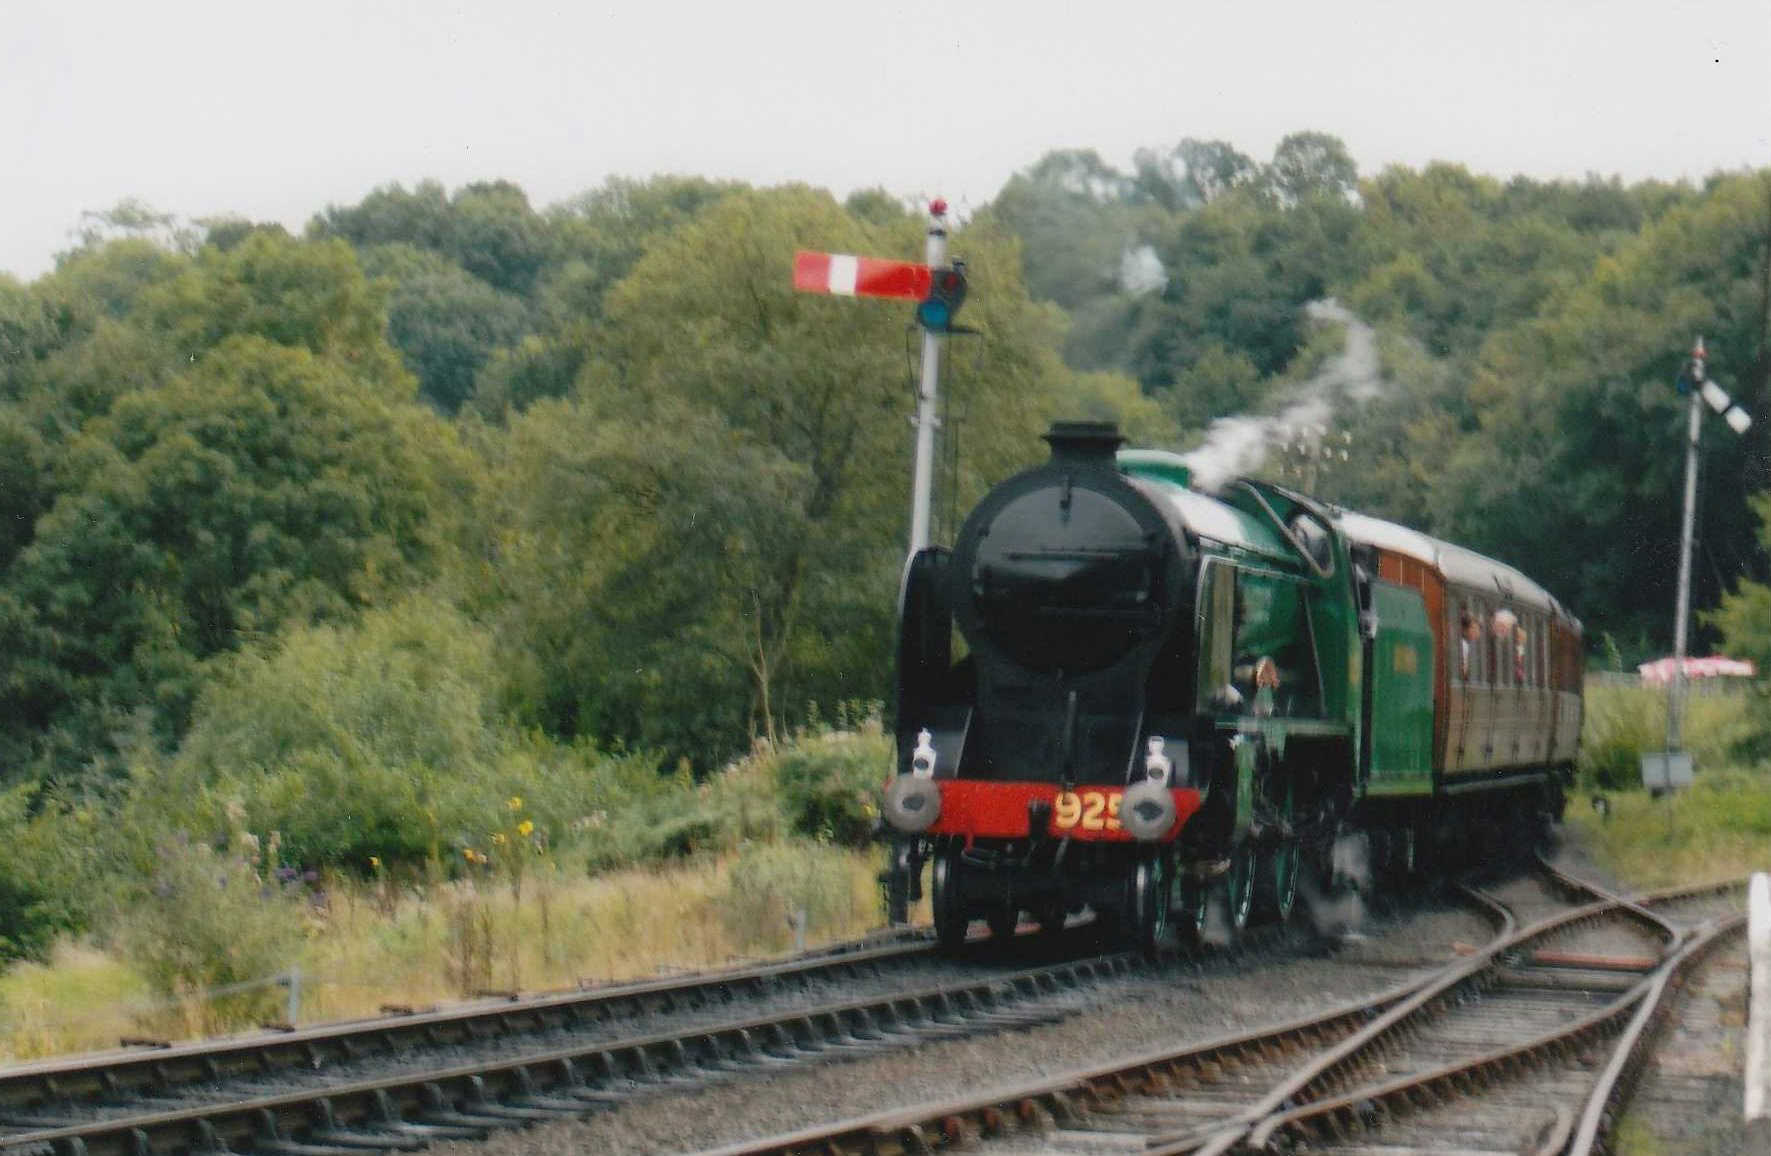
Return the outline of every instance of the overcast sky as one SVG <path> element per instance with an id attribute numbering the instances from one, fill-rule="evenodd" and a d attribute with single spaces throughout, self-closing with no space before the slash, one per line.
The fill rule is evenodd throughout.
<path id="1" fill-rule="evenodd" d="M 1122 168 L 1138 146 L 1168 146 L 1185 136 L 1226 139 L 1262 161 L 1285 133 L 1312 128 L 1342 137 L 1363 172 L 1445 158 L 1494 175 L 1700 178 L 1715 170 L 1771 166 L 1771 5 L 1764 0 L 1344 0 L 1338 4 L 1241 0 L 1022 0 L 909 5 L 818 0 L 572 2 L 371 0 L 3 0 L 0 32 L 0 269 L 29 280 L 47 270 L 85 211 L 133 197 L 188 218 L 228 213 L 298 226 L 327 203 L 353 203 L 379 184 L 511 178 L 540 207 L 618 176 L 679 172 L 768 184 L 801 180 L 839 193 L 877 185 L 899 194 L 943 194 L 962 208 L 988 202 L 1011 174 L 1055 147 L 1093 148 Z"/>

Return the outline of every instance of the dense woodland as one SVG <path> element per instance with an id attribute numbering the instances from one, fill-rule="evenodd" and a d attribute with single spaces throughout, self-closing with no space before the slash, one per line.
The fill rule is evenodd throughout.
<path id="1" fill-rule="evenodd" d="M 276 830 L 279 860 L 303 866 L 446 859 L 464 823 L 515 792 L 559 832 L 664 780 L 686 785 L 750 746 L 889 698 L 892 616 L 907 526 L 915 345 L 901 304 L 794 295 L 788 270 L 796 247 L 919 258 L 925 218 L 896 196 L 664 177 L 617 181 L 540 210 L 513 184 L 391 186 L 316 213 L 301 235 L 245 220 L 178 221 L 131 202 L 89 217 L 82 241 L 32 284 L 0 277 L 0 781 L 17 864 L 0 872 L 0 901 L 50 927 L 91 919 L 90 904 L 42 881 L 82 871 L 56 851 L 104 829 L 109 869 L 148 873 L 169 835 Z M 1451 163 L 1363 174 L 1335 137 L 1300 132 L 1263 162 L 1213 140 L 1141 151 L 1127 173 L 1084 151 L 1047 154 L 957 224 L 951 248 L 970 263 L 969 336 L 950 341 L 938 534 L 992 481 L 1043 455 L 1037 435 L 1053 417 L 1114 417 L 1140 443 L 1187 449 L 1224 417 L 1283 413 L 1306 395 L 1324 403 L 1266 459 L 1265 472 L 1517 563 L 1583 617 L 1595 666 L 1630 664 L 1670 646 L 1685 411 L 1673 384 L 1695 334 L 1708 340 L 1712 375 L 1759 419 L 1745 438 L 1708 426 L 1697 585 L 1701 642 L 1770 663 L 1771 172 L 1719 175 L 1701 184 L 1496 180 Z M 1375 371 L 1346 379 L 1349 335 L 1374 330 Z"/>

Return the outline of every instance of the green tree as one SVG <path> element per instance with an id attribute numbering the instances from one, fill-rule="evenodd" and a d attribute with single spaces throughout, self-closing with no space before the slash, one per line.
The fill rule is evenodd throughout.
<path id="1" fill-rule="evenodd" d="M 1771 584 L 1744 579 L 1722 596 L 1719 606 L 1708 617 L 1708 624 L 1717 629 L 1724 652 L 1729 656 L 1753 661 L 1762 674 L 1771 671 Z M 1771 494 L 1760 493 L 1751 500 L 1750 505 L 1758 520 L 1757 544 L 1761 551 L 1771 557 Z"/>
<path id="2" fill-rule="evenodd" d="M 1357 181 L 1356 165 L 1340 139 L 1321 132 L 1296 132 L 1288 135 L 1279 142 L 1267 173 L 1272 188 L 1285 203 L 1295 204 L 1317 197 L 1346 198 L 1354 193 Z"/>
<path id="3" fill-rule="evenodd" d="M 1091 151 L 1070 150 L 1049 153 L 1028 169 L 1011 177 L 990 207 L 990 215 L 1022 240 L 1025 282 L 1034 297 L 1070 308 L 1116 292 L 1123 252 L 1138 243 L 1137 214 L 1132 207 L 1133 183 Z"/>
<path id="4" fill-rule="evenodd" d="M 304 242 L 261 231 L 229 250 L 206 248 L 190 268 L 145 293 L 139 305 L 143 322 L 162 334 L 184 361 L 195 361 L 231 336 L 254 336 L 285 347 L 300 348 L 349 366 L 353 376 L 393 399 L 410 398 L 413 383 L 384 339 L 386 323 L 384 287 L 370 283 L 364 276 L 350 247 L 338 241 Z"/>
<path id="5" fill-rule="evenodd" d="M 182 731 L 205 659 L 277 631 L 285 622 L 335 619 L 426 573 L 434 547 L 427 521 L 439 488 L 440 434 L 426 430 L 421 414 L 383 399 L 334 361 L 251 337 L 232 337 L 208 353 L 192 370 L 155 390 L 128 394 L 70 444 L 67 487 L 37 522 L 33 539 L 8 568 L 7 586 L 15 602 L 5 620 L 7 677 L 0 681 L 0 716 L 11 739 L 32 745 L 58 775 L 117 754 L 141 719 L 153 741 L 168 748 Z"/>
<path id="6" fill-rule="evenodd" d="M 366 274 L 390 279 L 394 286 L 387 302 L 388 337 L 419 381 L 419 394 L 444 414 L 453 415 L 472 396 L 479 371 L 499 352 L 518 343 L 530 326 L 526 302 L 492 287 L 444 257 L 402 244 L 368 249 L 361 255 Z"/>
<path id="7" fill-rule="evenodd" d="M 604 733 L 684 754 L 705 767 L 754 734 L 778 732 L 810 699 L 883 698 L 893 593 L 902 561 L 910 441 L 904 421 L 913 403 L 904 376 L 905 308 L 792 293 L 790 259 L 797 248 L 890 254 L 917 250 L 921 229 L 908 216 L 884 229 L 853 218 L 826 194 L 790 188 L 728 194 L 683 227 L 658 239 L 607 300 L 607 326 L 570 404 L 539 404 L 514 425 L 496 513 L 511 636 L 536 659 L 524 698 L 538 721 L 562 733 Z M 1061 332 L 1054 312 L 1029 303 L 1017 280 L 1018 252 L 998 228 L 979 223 L 954 236 L 954 252 L 968 259 L 977 287 L 965 315 L 984 335 L 952 350 L 950 390 L 963 455 L 953 480 L 962 502 L 1029 454 L 1055 408 L 1064 376 L 1053 351 Z"/>
<path id="8" fill-rule="evenodd" d="M 1456 443 L 1430 496 L 1440 530 L 1523 567 L 1639 657 L 1667 646 L 1676 573 L 1686 402 L 1671 386 L 1695 333 L 1710 341 L 1712 373 L 1752 405 L 1752 386 L 1739 376 L 1754 366 L 1766 308 L 1761 278 L 1767 237 L 1761 178 L 1737 177 L 1717 183 L 1701 201 L 1673 208 L 1596 267 L 1583 282 L 1554 298 L 1541 317 L 1491 336 L 1468 392 L 1479 427 Z M 1761 572 L 1743 485 L 1724 481 L 1742 478 L 1750 445 L 1712 425 L 1705 442 L 1707 488 L 1699 537 L 1706 549 L 1695 570 L 1694 606 L 1714 605 L 1719 582 Z"/>

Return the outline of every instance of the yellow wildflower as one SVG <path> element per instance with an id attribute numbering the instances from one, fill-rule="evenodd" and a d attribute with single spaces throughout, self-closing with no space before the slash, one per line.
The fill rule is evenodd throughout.
<path id="1" fill-rule="evenodd" d="M 497 832 L 492 835 L 492 842 L 497 845 L 502 845 L 507 842 L 506 837 L 502 832 Z"/>
<path id="2" fill-rule="evenodd" d="M 521 810 L 523 806 L 523 799 L 519 796 L 512 796 L 506 802 L 507 808 L 513 812 Z"/>
<path id="3" fill-rule="evenodd" d="M 371 856 L 369 859 L 369 864 L 372 870 L 380 870 L 382 863 L 378 856 Z"/>
<path id="4" fill-rule="evenodd" d="M 525 819 L 518 824 L 517 830 L 519 835 L 526 838 L 532 834 L 534 829 L 533 822 Z"/>

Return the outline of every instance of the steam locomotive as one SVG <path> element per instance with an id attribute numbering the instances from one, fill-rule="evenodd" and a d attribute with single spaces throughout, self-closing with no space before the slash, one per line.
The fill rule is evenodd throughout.
<path id="1" fill-rule="evenodd" d="M 894 835 L 887 885 L 896 914 L 920 895 L 926 864 L 937 938 L 954 946 L 981 917 L 996 936 L 1011 933 L 1024 913 L 1051 928 L 1088 906 L 1112 933 L 1152 951 L 1172 933 L 1203 937 L 1213 906 L 1234 934 L 1255 920 L 1289 918 L 1304 871 L 1327 867 L 1336 844 L 1362 843 L 1373 871 L 1407 875 L 1444 849 L 1485 839 L 1516 840 L 1560 818 L 1581 729 L 1581 625 L 1549 593 L 1510 566 L 1391 523 L 1352 513 L 1266 482 L 1240 478 L 1213 494 L 1194 487 L 1187 459 L 1167 452 L 1128 449 L 1112 424 L 1067 422 L 1049 429 L 1050 460 L 998 484 L 967 518 L 953 547 L 919 551 L 904 572 L 897 657 L 897 771 L 884 792 L 882 812 Z"/>

